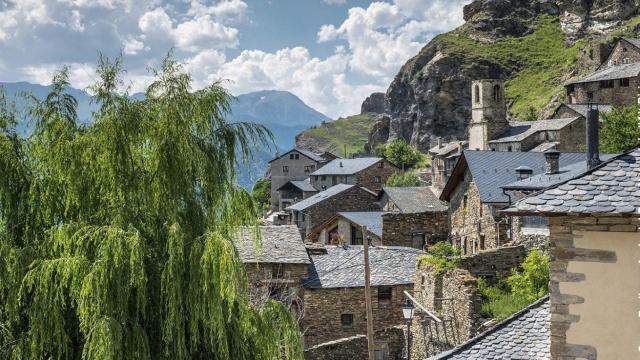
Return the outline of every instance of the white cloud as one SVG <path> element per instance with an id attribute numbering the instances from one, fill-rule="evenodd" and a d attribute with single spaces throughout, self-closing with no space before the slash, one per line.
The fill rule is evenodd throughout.
<path id="1" fill-rule="evenodd" d="M 72 85 L 77 88 L 84 89 L 98 80 L 98 77 L 96 73 L 95 65 L 87 63 L 52 63 L 48 64 L 25 66 L 20 69 L 20 73 L 24 76 L 26 81 L 41 84 L 50 84 L 54 73 L 60 69 L 63 65 L 67 65 L 69 68 L 69 80 Z"/>
<path id="2" fill-rule="evenodd" d="M 346 0 L 321 0 L 325 3 L 332 5 L 342 5 L 346 3 Z"/>
<path id="3" fill-rule="evenodd" d="M 164 36 L 172 34 L 172 23 L 171 19 L 164 9 L 159 7 L 153 10 L 147 12 L 143 14 L 140 18 L 138 22 L 139 29 L 146 34 Z"/>
<path id="4" fill-rule="evenodd" d="M 211 19 L 210 15 L 206 15 L 195 19 L 184 22 L 178 25 L 173 33 L 176 46 L 180 49 L 188 51 L 200 51 L 209 48 L 216 48 L 235 47 L 238 43 L 238 30 L 224 25 Z"/>
<path id="5" fill-rule="evenodd" d="M 83 23 L 82 22 L 82 17 L 79 11 L 77 10 L 72 10 L 71 17 L 69 24 L 69 27 L 74 31 L 79 32 L 83 32 L 85 28 Z"/>
<path id="6" fill-rule="evenodd" d="M 208 6 L 203 0 L 192 0 L 187 14 L 197 18 L 205 15 L 210 15 L 217 20 L 221 21 L 232 20 L 240 20 L 244 18 L 248 6 L 244 1 L 238 0 L 223 0 L 214 5 Z"/>
<path id="7" fill-rule="evenodd" d="M 138 40 L 131 36 L 130 36 L 125 40 L 123 42 L 123 50 L 124 54 L 131 55 L 135 55 L 142 51 L 145 47 L 145 46 L 143 42 Z"/>

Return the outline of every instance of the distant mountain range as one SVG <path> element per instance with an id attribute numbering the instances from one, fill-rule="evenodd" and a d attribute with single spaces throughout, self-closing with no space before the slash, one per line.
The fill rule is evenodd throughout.
<path id="1" fill-rule="evenodd" d="M 277 152 L 290 148 L 294 145 L 296 135 L 306 129 L 317 125 L 330 119 L 323 114 L 306 105 L 303 101 L 293 94 L 285 91 L 265 90 L 237 96 L 232 105 L 232 112 L 228 116 L 228 120 L 232 122 L 245 121 L 265 125 L 273 132 L 277 149 L 257 149 L 251 163 L 239 169 L 239 184 L 249 189 L 255 181 L 264 175 L 269 161 Z M 7 96 L 16 98 L 16 104 L 19 108 L 27 106 L 25 99 L 17 95 L 23 92 L 30 92 L 42 100 L 50 91 L 51 87 L 26 82 L 4 83 L 0 82 Z M 80 122 L 86 123 L 90 121 L 92 111 L 96 109 L 96 105 L 91 102 L 91 97 L 86 91 L 70 88 L 69 92 L 78 100 L 78 115 Z M 19 124 L 17 131 L 22 134 L 28 134 L 33 125 L 26 120 Z M 140 97 L 142 94 L 135 94 L 134 97 Z"/>

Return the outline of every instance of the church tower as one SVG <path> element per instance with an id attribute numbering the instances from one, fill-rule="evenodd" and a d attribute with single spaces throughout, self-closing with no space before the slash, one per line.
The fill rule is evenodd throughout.
<path id="1" fill-rule="evenodd" d="M 509 129 L 509 124 L 507 120 L 506 107 L 504 96 L 504 83 L 500 80 L 478 80 L 472 82 L 472 119 L 469 132 L 469 150 L 490 150 L 488 142 Z"/>

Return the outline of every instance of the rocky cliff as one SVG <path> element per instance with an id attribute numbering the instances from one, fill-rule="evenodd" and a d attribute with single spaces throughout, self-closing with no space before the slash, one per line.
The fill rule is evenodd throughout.
<path id="1" fill-rule="evenodd" d="M 374 147 L 379 143 L 397 138 L 402 138 L 425 151 L 437 137 L 451 138 L 464 138 L 470 117 L 470 84 L 473 79 L 498 78 L 507 81 L 507 96 L 510 101 L 510 114 L 517 119 L 532 119 L 553 108 L 562 98 L 563 84 L 568 78 L 590 70 L 577 65 L 596 65 L 583 58 L 592 44 L 612 41 L 613 36 L 636 36 L 640 0 L 477 0 L 464 7 L 465 24 L 451 32 L 436 37 L 402 67 L 385 94 L 385 112 L 390 119 L 382 118 L 372 129 L 368 146 Z"/>

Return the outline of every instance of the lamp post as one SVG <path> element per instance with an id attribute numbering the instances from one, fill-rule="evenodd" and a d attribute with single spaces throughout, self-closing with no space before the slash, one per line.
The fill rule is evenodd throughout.
<path id="1" fill-rule="evenodd" d="M 402 306 L 403 316 L 407 324 L 407 360 L 411 359 L 410 349 L 411 341 L 411 324 L 414 313 L 414 305 L 410 299 L 406 299 L 405 303 Z"/>

